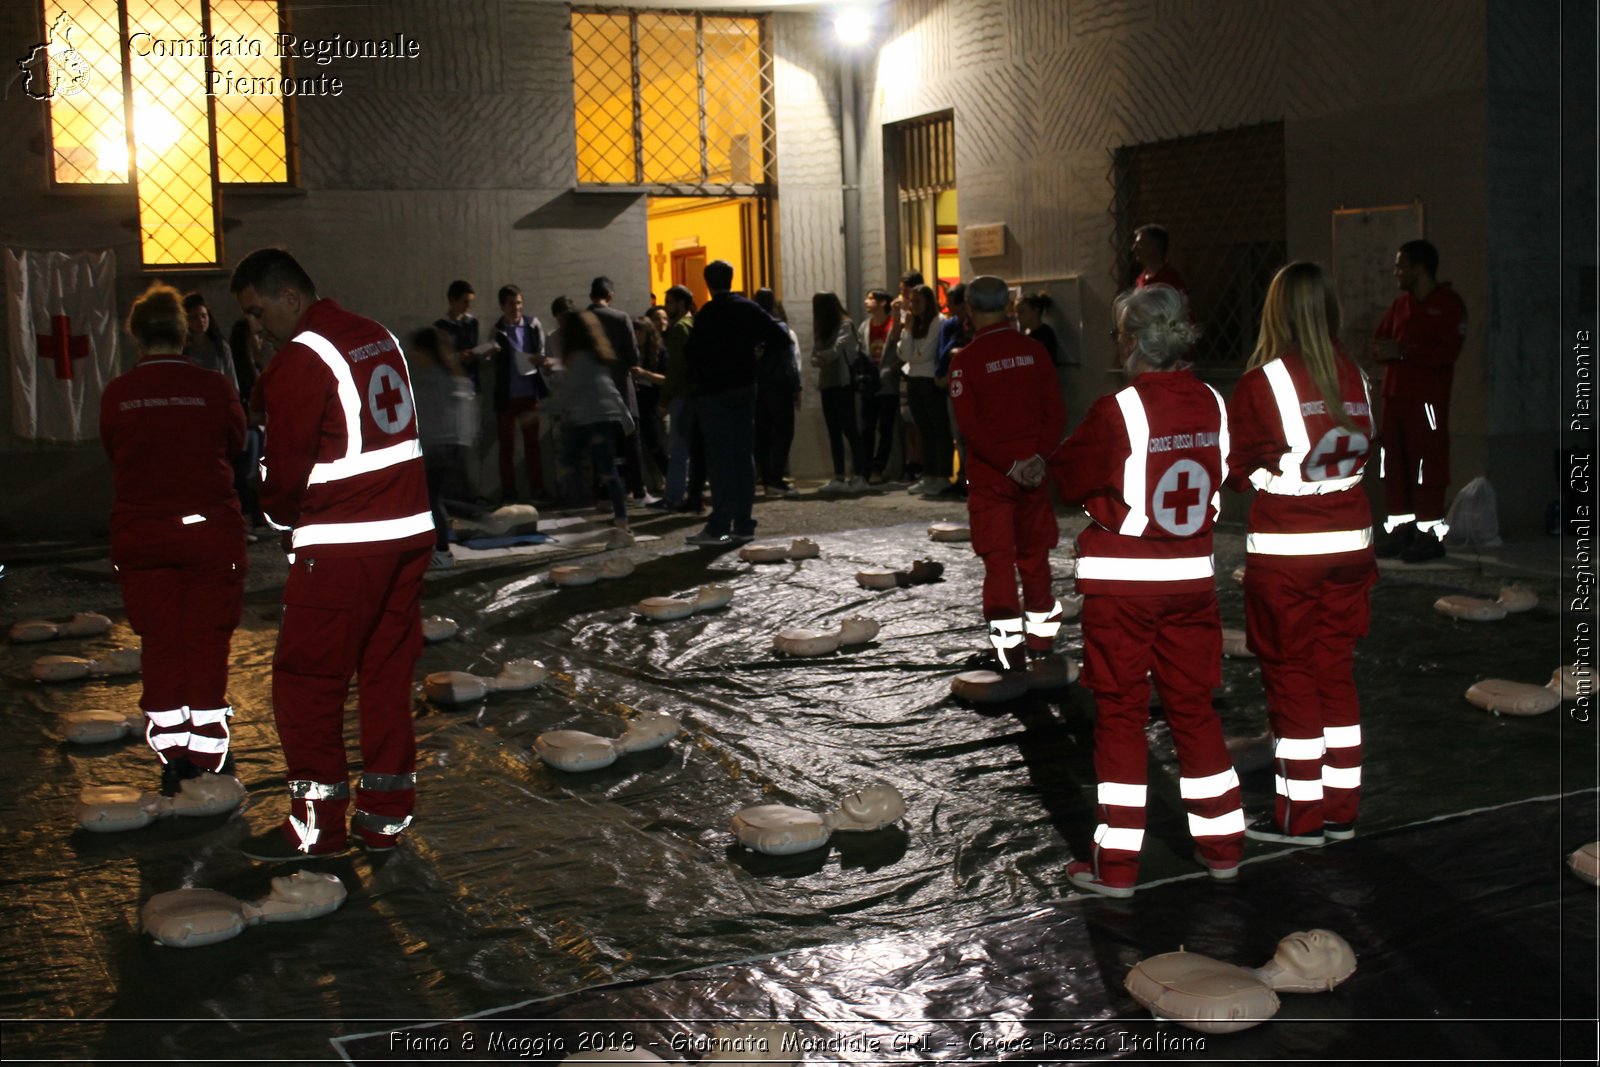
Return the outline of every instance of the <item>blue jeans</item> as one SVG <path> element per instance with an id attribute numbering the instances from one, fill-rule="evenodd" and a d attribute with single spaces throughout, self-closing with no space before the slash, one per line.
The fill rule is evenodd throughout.
<path id="1" fill-rule="evenodd" d="M 623 483 L 617 470 L 616 457 L 617 422 L 606 422 L 564 427 L 559 454 L 559 464 L 564 494 L 569 505 L 582 504 L 587 495 L 579 464 L 586 449 L 593 465 L 595 477 L 604 482 L 610 498 L 614 519 L 626 521 L 626 507 Z"/>
<path id="2" fill-rule="evenodd" d="M 713 503 L 706 527 L 706 533 L 746 535 L 753 534 L 756 525 L 753 514 L 755 480 L 753 462 L 755 390 L 753 385 L 696 397 L 695 414 L 704 434 Z"/>

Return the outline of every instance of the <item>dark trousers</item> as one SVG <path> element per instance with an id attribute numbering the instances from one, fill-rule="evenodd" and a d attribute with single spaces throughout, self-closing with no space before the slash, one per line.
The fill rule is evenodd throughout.
<path id="1" fill-rule="evenodd" d="M 909 407 L 921 438 L 924 475 L 948 480 L 952 473 L 953 447 L 946 393 L 930 377 L 907 377 Z"/>
<path id="2" fill-rule="evenodd" d="M 519 430 L 522 437 L 531 495 L 537 496 L 544 492 L 543 471 L 539 440 L 540 423 L 537 397 L 510 397 L 505 408 L 498 413 L 498 461 L 502 495 L 504 502 L 511 502 L 517 498 L 517 486 L 515 468 L 515 438 Z"/>
<path id="3" fill-rule="evenodd" d="M 871 458 L 872 473 L 883 474 L 887 469 L 893 446 L 898 413 L 898 396 L 893 392 L 881 390 L 874 394 L 860 397 L 860 431 L 862 442 L 862 456 Z M 876 452 L 873 446 L 876 437 Z"/>
<path id="4" fill-rule="evenodd" d="M 753 436 L 755 397 L 753 385 L 695 397 L 696 420 L 704 434 L 713 502 L 705 530 L 714 534 L 753 534 L 756 525 L 753 516 L 754 491 Z"/>
<path id="5" fill-rule="evenodd" d="M 845 477 L 845 448 L 847 443 L 854 471 L 857 475 L 864 475 L 864 456 L 856 421 L 856 394 L 852 386 L 823 387 L 820 392 L 835 478 Z"/>
<path id="6" fill-rule="evenodd" d="M 795 429 L 795 395 L 785 386 L 757 386 L 754 434 L 754 454 L 757 470 L 763 485 L 772 488 L 783 486 Z"/>

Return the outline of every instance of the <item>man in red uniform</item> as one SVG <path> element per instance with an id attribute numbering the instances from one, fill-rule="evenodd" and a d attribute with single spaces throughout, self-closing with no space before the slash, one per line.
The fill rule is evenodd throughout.
<path id="1" fill-rule="evenodd" d="M 1062 610 L 1052 591 L 1048 553 L 1060 538 L 1047 488 L 1043 488 L 1044 459 L 1061 439 L 1064 417 L 1053 366 L 1044 347 L 1020 333 L 1005 317 L 1010 295 L 1004 280 L 987 275 L 971 281 L 965 295 L 975 331 L 971 342 L 956 352 L 951 363 L 949 393 L 968 454 L 968 507 L 973 549 L 984 560 L 983 611 L 1001 670 L 1026 670 L 1027 659 L 1048 656 L 1060 624 Z M 1023 597 L 1017 598 L 1019 574 Z"/>
<path id="2" fill-rule="evenodd" d="M 134 305 L 127 324 L 139 347 L 139 363 L 108 385 L 101 399 L 101 439 L 113 465 L 114 497 L 110 552 L 131 626 L 141 636 L 143 689 L 140 704 L 147 718 L 146 739 L 162 762 L 162 794 L 176 795 L 183 779 L 221 770 L 227 758 L 231 709 L 226 695 L 230 638 L 241 617 L 243 579 L 247 569 L 245 530 L 230 463 L 245 443 L 245 418 L 233 383 L 222 374 L 196 366 L 184 356 L 185 324 L 177 290 L 154 284 Z"/>
<path id="3" fill-rule="evenodd" d="M 1444 556 L 1443 538 L 1446 532 L 1444 498 L 1450 478 L 1448 412 L 1454 365 L 1461 352 L 1468 327 L 1465 303 L 1448 283 L 1437 283 L 1438 251 L 1429 241 L 1415 240 L 1403 244 L 1395 256 L 1394 274 L 1401 292 L 1382 319 L 1371 347 L 1372 358 L 1384 367 L 1380 470 L 1384 483 L 1387 537 L 1376 549 L 1379 557 L 1400 557 L 1408 562 L 1420 562 Z"/>
<path id="4" fill-rule="evenodd" d="M 256 386 L 267 417 L 260 503 L 270 523 L 289 532 L 291 566 L 284 592 L 284 610 L 273 668 L 274 713 L 286 764 L 291 810 L 282 825 L 247 841 L 243 853 L 255 859 L 281 860 L 339 853 L 347 847 L 348 767 L 342 732 L 345 699 L 352 674 L 357 673 L 362 767 L 352 825 L 361 844 L 370 851 L 391 849 L 411 819 L 415 797 L 415 746 L 410 703 L 413 668 L 421 648 L 420 595 L 434 536 L 408 369 L 399 344 L 385 327 L 317 296 L 313 283 L 293 257 L 281 249 L 260 249 L 238 264 L 231 286 L 245 314 L 257 318 L 281 346 Z"/>
<path id="5" fill-rule="evenodd" d="M 1152 223 L 1136 228 L 1132 250 L 1140 266 L 1140 273 L 1135 282 L 1135 288 L 1143 288 L 1149 285 L 1160 284 L 1168 285 L 1181 293 L 1187 294 L 1186 284 L 1180 272 L 1167 262 L 1169 235 L 1164 227 Z"/>
<path id="6" fill-rule="evenodd" d="M 1196 338 L 1182 294 L 1162 284 L 1123 294 L 1116 302 L 1117 342 L 1131 385 L 1094 403 L 1082 424 L 1049 461 L 1051 474 L 1064 503 L 1082 503 L 1092 521 L 1079 537 L 1076 585 L 1085 598 L 1081 619 L 1085 646 L 1082 682 L 1096 696 L 1095 755 L 1098 815 L 1091 861 L 1069 863 L 1067 876 L 1079 888 L 1116 898 L 1133 895 L 1145 822 L 1148 758 L 1145 730 L 1151 674 L 1159 689 L 1181 768 L 1179 786 L 1199 860 L 1216 879 L 1233 877 L 1242 853 L 1244 824 L 1239 785 L 1210 696 L 1221 680 L 1221 629 L 1213 574 L 1212 535 L 1228 440 L 1222 397 L 1192 374 L 1180 358 Z"/>

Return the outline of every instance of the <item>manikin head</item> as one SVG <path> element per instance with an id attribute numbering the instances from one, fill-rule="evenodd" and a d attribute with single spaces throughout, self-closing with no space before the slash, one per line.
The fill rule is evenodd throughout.
<path id="1" fill-rule="evenodd" d="M 1356 970 L 1356 957 L 1349 944 L 1338 934 L 1323 928 L 1289 934 L 1280 941 L 1273 958 L 1255 972 L 1277 992 L 1320 992 L 1334 989 Z"/>

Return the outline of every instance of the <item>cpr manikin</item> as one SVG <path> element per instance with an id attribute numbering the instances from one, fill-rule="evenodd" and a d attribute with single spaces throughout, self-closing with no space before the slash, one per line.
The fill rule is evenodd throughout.
<path id="1" fill-rule="evenodd" d="M 1224 658 L 1255 658 L 1254 653 L 1248 648 L 1246 631 L 1224 627 L 1222 631 L 1222 645 Z"/>
<path id="2" fill-rule="evenodd" d="M 937 542 L 950 543 L 970 542 L 971 538 L 970 527 L 965 524 L 949 522 L 938 522 L 931 525 L 928 530 L 930 540 Z"/>
<path id="3" fill-rule="evenodd" d="M 31 674 L 35 680 L 50 683 L 75 681 L 84 679 L 120 676 L 138 674 L 141 668 L 140 649 L 115 649 L 97 659 L 59 655 L 40 656 L 32 665 Z"/>
<path id="4" fill-rule="evenodd" d="M 340 879 L 333 874 L 301 870 L 289 875 L 273 878 L 269 895 L 258 901 L 241 901 L 221 891 L 199 888 L 184 888 L 154 895 L 141 910 L 141 926 L 158 943 L 169 947 L 188 948 L 201 947 L 234 938 L 247 927 L 260 924 L 303 921 L 327 915 L 341 906 L 348 894 Z"/>
<path id="5" fill-rule="evenodd" d="M 690 615 L 720 609 L 730 603 L 733 597 L 733 587 L 722 585 L 707 585 L 701 587 L 689 597 L 650 597 L 640 602 L 635 609 L 640 616 L 656 621 L 667 621 L 685 618 Z"/>
<path id="6" fill-rule="evenodd" d="M 856 576 L 857 583 L 864 588 L 878 590 L 892 589 L 932 583 L 940 580 L 944 570 L 944 564 L 931 559 L 921 559 L 913 562 L 908 569 L 896 571 L 886 570 L 869 570 L 858 572 Z"/>
<path id="7" fill-rule="evenodd" d="M 1579 848 L 1569 855 L 1567 862 L 1570 870 L 1583 881 L 1592 886 L 1600 885 L 1600 842 L 1593 842 Z"/>
<path id="8" fill-rule="evenodd" d="M 442 616 L 435 615 L 424 617 L 422 621 L 422 632 L 425 643 L 435 643 L 447 640 L 459 633 L 459 626 L 455 620 Z"/>
<path id="9" fill-rule="evenodd" d="M 106 616 L 89 612 L 77 612 L 69 620 L 62 622 L 35 619 L 19 621 L 10 627 L 9 638 L 13 643 L 31 643 L 57 639 L 78 638 L 104 635 L 110 631 L 113 622 Z"/>
<path id="10" fill-rule="evenodd" d="M 1079 672 L 1079 664 L 1063 655 L 1053 654 L 1030 662 L 1026 670 L 1010 671 L 973 670 L 957 674 L 951 683 L 951 692 L 957 699 L 974 704 L 995 704 L 1015 699 L 1031 691 L 1063 688 L 1076 682 Z"/>
<path id="11" fill-rule="evenodd" d="M 1552 672 L 1551 680 L 1543 686 L 1500 679 L 1483 679 L 1473 684 L 1465 693 L 1466 699 L 1474 705 L 1497 715 L 1529 716 L 1547 713 L 1566 701 L 1575 701 L 1581 695 L 1592 690 L 1592 677 L 1585 676 L 1576 664 L 1561 667 Z"/>
<path id="12" fill-rule="evenodd" d="M 745 545 L 739 550 L 739 558 L 747 562 L 758 563 L 770 563 L 820 558 L 820 547 L 816 542 L 808 538 L 796 538 L 787 545 L 776 543 L 760 543 Z"/>
<path id="13" fill-rule="evenodd" d="M 515 659 L 507 662 L 496 677 L 487 677 L 459 671 L 434 672 L 426 676 L 424 683 L 427 699 L 438 703 L 453 704 L 470 702 L 481 699 L 491 692 L 528 690 L 537 687 L 547 680 L 549 673 L 548 668 L 538 661 L 529 659 Z"/>
<path id="14" fill-rule="evenodd" d="M 893 785 L 879 781 L 845 797 L 836 811 L 823 815 L 782 804 L 759 805 L 743 809 L 733 816 L 732 829 L 740 844 L 749 849 L 771 855 L 790 855 L 823 847 L 834 832 L 872 832 L 894 824 L 904 816 L 906 809 L 904 798 Z"/>
<path id="15" fill-rule="evenodd" d="M 69 743 L 87 745 L 102 744 L 116 741 L 143 731 L 146 722 L 144 714 L 131 715 L 104 709 L 86 709 L 64 713 L 60 720 L 60 727 L 63 738 Z"/>
<path id="16" fill-rule="evenodd" d="M 533 743 L 534 752 L 547 765 L 569 772 L 585 772 L 604 768 L 613 764 L 621 755 L 664 747 L 681 729 L 677 720 L 664 712 L 646 712 L 631 720 L 621 736 L 614 739 L 576 730 L 557 730 L 540 734 Z"/>
<path id="17" fill-rule="evenodd" d="M 784 629 L 774 636 L 772 643 L 775 650 L 786 655 L 798 657 L 810 657 L 827 655 L 841 648 L 865 644 L 874 640 L 880 631 L 879 623 L 871 619 L 856 617 L 842 620 L 837 629 L 827 631 L 811 629 Z"/>
<path id="18" fill-rule="evenodd" d="M 559 587 L 577 587 L 591 585 L 603 579 L 619 579 L 631 575 L 635 569 L 635 564 L 630 558 L 618 556 L 606 559 L 595 564 L 553 566 L 549 572 L 550 582 Z"/>
<path id="19" fill-rule="evenodd" d="M 1526 612 L 1538 605 L 1538 595 L 1524 583 L 1510 583 L 1503 586 L 1496 600 L 1454 594 L 1441 597 L 1434 603 L 1435 610 L 1444 615 L 1465 621 L 1498 621 L 1510 614 Z"/>
<path id="20" fill-rule="evenodd" d="M 90 786 L 81 791 L 77 809 L 77 822 L 84 830 L 100 833 L 122 832 L 140 829 L 159 819 L 178 816 L 201 817 L 225 814 L 236 809 L 245 798 L 245 787 L 232 774 L 207 772 L 182 781 L 176 794 L 169 797 L 127 786 Z"/>
<path id="21" fill-rule="evenodd" d="M 1356 970 L 1356 958 L 1347 941 L 1332 931 L 1318 929 L 1291 934 L 1281 940 L 1272 959 L 1254 971 L 1183 950 L 1154 956 L 1137 964 L 1123 982 L 1129 993 L 1158 1019 L 1170 1020 L 1200 1032 L 1219 1034 L 1247 1029 L 1273 1017 L 1279 1008 L 1278 993 L 1315 993 L 1333 990 Z"/>

